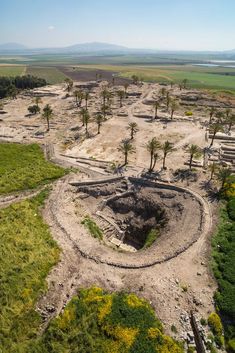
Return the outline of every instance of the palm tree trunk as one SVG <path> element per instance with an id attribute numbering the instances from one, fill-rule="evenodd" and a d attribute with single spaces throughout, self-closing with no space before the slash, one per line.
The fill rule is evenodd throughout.
<path id="1" fill-rule="evenodd" d="M 47 131 L 51 130 L 50 129 L 50 126 L 49 117 L 47 117 Z"/>
<path id="2" fill-rule="evenodd" d="M 165 165 L 166 155 L 164 153 L 163 160 L 163 169 L 165 169 Z"/>
<path id="3" fill-rule="evenodd" d="M 211 143 L 209 147 L 210 149 L 213 145 L 214 141 L 216 133 L 217 132 L 215 132 L 212 137 Z"/>
<path id="4" fill-rule="evenodd" d="M 158 109 L 156 107 L 155 112 L 155 119 L 157 119 L 157 113 Z"/>
<path id="5" fill-rule="evenodd" d="M 125 166 L 127 164 L 128 160 L 128 154 L 129 153 L 125 152 Z"/>
<path id="6" fill-rule="evenodd" d="M 173 120 L 173 116 L 174 112 L 172 109 L 171 114 L 171 120 Z"/>
<path id="7" fill-rule="evenodd" d="M 232 127 L 232 122 L 229 123 L 229 127 L 228 131 L 230 132 Z"/>
<path id="8" fill-rule="evenodd" d="M 192 165 L 193 155 L 191 154 L 190 156 L 189 167 L 190 171 L 192 169 Z"/>
<path id="9" fill-rule="evenodd" d="M 100 134 L 100 124 L 98 124 L 98 134 Z"/>
<path id="10" fill-rule="evenodd" d="M 150 162 L 149 172 L 153 171 L 152 170 L 153 158 L 153 153 L 151 153 L 151 157 Z"/>

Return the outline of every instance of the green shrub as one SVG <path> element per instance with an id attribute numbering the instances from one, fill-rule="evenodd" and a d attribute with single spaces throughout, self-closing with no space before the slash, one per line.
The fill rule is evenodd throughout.
<path id="1" fill-rule="evenodd" d="M 230 219 L 233 219 L 231 220 L 235 221 L 235 199 L 234 197 L 230 199 L 227 204 L 227 208 Z"/>
<path id="2" fill-rule="evenodd" d="M 66 352 L 91 353 L 153 353 L 160 352 L 183 353 L 183 349 L 181 345 L 168 336 L 164 334 L 162 326 L 148 302 L 135 296 L 134 294 L 116 293 L 109 294 L 97 287 L 89 289 L 81 290 L 76 297 L 71 300 L 62 314 L 51 322 L 48 328 L 37 341 L 32 342 L 27 353 L 62 353 Z"/>
<path id="3" fill-rule="evenodd" d="M 232 339 L 228 341 L 227 345 L 227 349 L 229 353 L 235 353 L 235 339 Z"/>
<path id="4" fill-rule="evenodd" d="M 185 114 L 185 116 L 192 116 L 193 114 L 193 112 L 191 111 L 186 111 Z"/>
<path id="5" fill-rule="evenodd" d="M 145 243 L 143 247 L 145 249 L 151 246 L 159 236 L 160 235 L 160 231 L 157 229 L 151 229 L 147 236 L 146 241 L 145 239 Z"/>
<path id="6" fill-rule="evenodd" d="M 215 313 L 211 313 L 208 318 L 208 324 L 210 327 L 214 335 L 222 335 L 223 329 L 223 327 L 220 318 L 218 314 L 214 312 Z"/>
<path id="7" fill-rule="evenodd" d="M 207 320 L 203 318 L 202 319 L 201 317 L 200 322 L 202 326 L 206 326 L 207 324 Z"/>
<path id="8" fill-rule="evenodd" d="M 103 239 L 103 233 L 102 231 L 92 219 L 91 220 L 89 216 L 86 216 L 81 223 L 82 224 L 88 229 L 91 235 L 95 238 L 97 238 L 101 240 Z"/>

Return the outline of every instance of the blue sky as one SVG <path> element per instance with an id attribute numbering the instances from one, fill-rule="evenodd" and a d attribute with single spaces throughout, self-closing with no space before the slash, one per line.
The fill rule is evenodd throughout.
<path id="1" fill-rule="evenodd" d="M 0 43 L 11 42 L 16 42 L 24 44 L 30 47 L 54 47 L 70 45 L 77 43 L 98 41 L 124 45 L 135 48 L 175 49 L 196 50 L 223 50 L 235 48 L 235 0 L 0 0 Z"/>

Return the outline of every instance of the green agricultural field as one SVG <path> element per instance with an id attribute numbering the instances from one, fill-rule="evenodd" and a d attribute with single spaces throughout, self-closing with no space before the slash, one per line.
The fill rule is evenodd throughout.
<path id="1" fill-rule="evenodd" d="M 140 66 L 124 65 L 126 66 L 114 65 L 79 65 L 80 68 L 100 69 L 103 70 L 118 71 L 121 76 L 131 78 L 132 75 L 138 75 L 142 80 L 156 82 L 164 82 L 168 83 L 170 82 L 179 83 L 184 79 L 188 79 L 188 86 L 190 87 L 220 90 L 230 90 L 235 92 L 235 69 L 231 68 L 208 68 L 189 65 L 183 65 L 179 66 L 173 65 L 150 66 L 144 65 Z"/>
<path id="2" fill-rule="evenodd" d="M 42 149 L 36 144 L 26 145 L 10 143 L 0 143 L 0 194 L 6 194 L 17 191 L 35 188 L 40 185 L 42 185 L 62 176 L 66 173 L 66 170 L 45 160 Z"/>
<path id="3" fill-rule="evenodd" d="M 41 319 L 34 309 L 36 302 L 41 294 L 46 290 L 46 277 L 53 266 L 59 259 L 59 254 L 60 250 L 50 235 L 49 228 L 43 221 L 39 211 L 42 206 L 47 193 L 44 191 L 36 197 L 32 199 L 13 204 L 9 207 L 0 210 L 0 266 L 1 270 L 0 281 L 0 353 L 25 353 L 27 344 L 29 340 L 37 335 Z"/>
<path id="4" fill-rule="evenodd" d="M 60 70 L 55 67 L 43 67 L 31 66 L 27 66 L 26 74 L 34 76 L 39 77 L 46 80 L 48 83 L 53 84 L 60 83 L 64 81 L 67 76 L 63 74 Z"/>
<path id="5" fill-rule="evenodd" d="M 0 76 L 7 76 L 9 77 L 20 76 L 24 74 L 25 74 L 26 68 L 27 67 L 23 65 L 19 66 L 21 65 L 15 66 L 14 65 L 4 66 L 6 65 L 2 66 L 0 64 Z"/>

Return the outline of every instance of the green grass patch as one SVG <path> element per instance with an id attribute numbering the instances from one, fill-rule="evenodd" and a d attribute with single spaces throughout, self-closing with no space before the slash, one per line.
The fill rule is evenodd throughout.
<path id="1" fill-rule="evenodd" d="M 54 67 L 43 67 L 31 66 L 27 66 L 26 74 L 27 74 L 45 79 L 48 83 L 53 84 L 60 83 L 64 81 L 67 76 L 61 72 L 58 68 Z"/>
<path id="2" fill-rule="evenodd" d="M 91 235 L 95 238 L 97 238 L 101 240 L 103 239 L 103 233 L 102 231 L 92 219 L 88 216 L 87 216 L 82 220 L 81 224 L 83 224 L 88 230 Z"/>
<path id="3" fill-rule="evenodd" d="M 158 229 L 151 229 L 147 236 L 145 243 L 143 247 L 143 249 L 149 248 L 156 240 L 159 237 L 160 233 Z"/>
<path id="4" fill-rule="evenodd" d="M 42 206 L 47 195 L 46 190 L 33 199 L 13 204 L 9 207 L 0 210 L 0 267 L 1 271 L 0 276 L 0 353 L 25 353 L 28 341 L 36 336 L 41 319 L 34 309 L 36 301 L 39 297 L 46 289 L 46 283 L 45 279 L 51 269 L 57 262 L 59 258 L 59 248 L 53 240 L 50 234 L 48 227 L 43 221 L 40 212 Z"/>
<path id="5" fill-rule="evenodd" d="M 20 76 L 24 74 L 26 70 L 26 67 L 24 65 L 18 66 L 8 65 L 10 66 L 0 66 L 0 76 L 1 76 L 11 77 Z"/>
<path id="6" fill-rule="evenodd" d="M 78 296 L 73 298 L 62 314 L 51 322 L 48 328 L 41 338 L 31 344 L 27 353 L 70 353 L 74 352 L 79 353 L 155 353 L 183 353 L 183 347 L 170 337 L 164 334 L 161 322 L 157 319 L 151 306 L 144 300 L 132 294 L 118 293 L 108 294 L 98 287 L 79 291 Z"/>
<path id="7" fill-rule="evenodd" d="M 40 185 L 42 185 L 65 175 L 66 170 L 45 160 L 43 152 L 39 145 L 35 144 L 26 145 L 11 143 L 0 143 L 0 194 L 5 194 L 22 190 L 31 189 L 35 188 Z"/>

